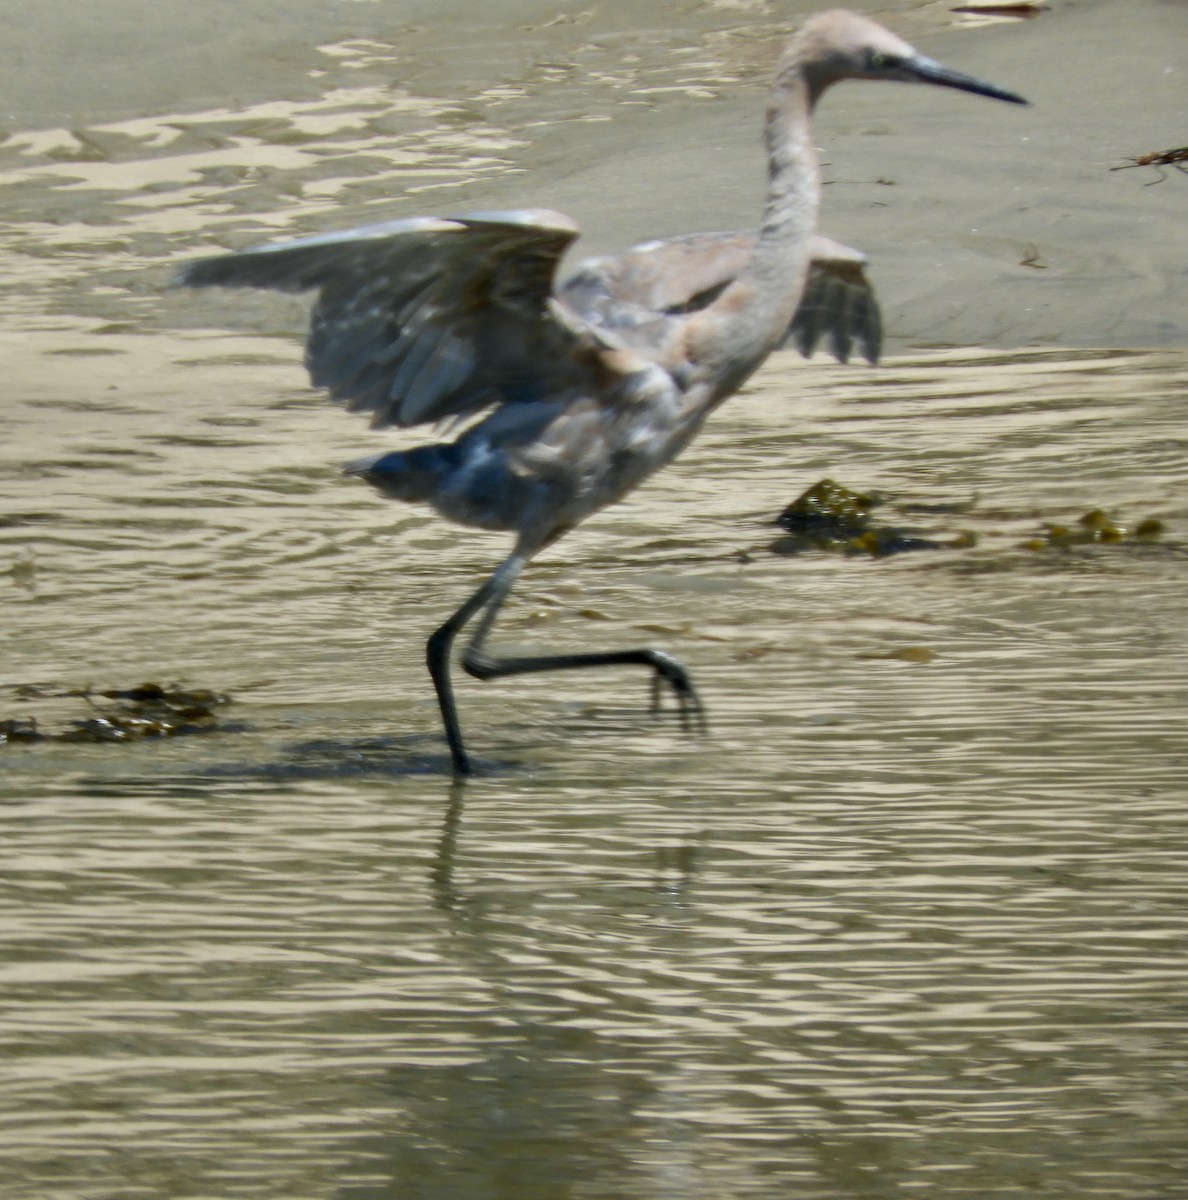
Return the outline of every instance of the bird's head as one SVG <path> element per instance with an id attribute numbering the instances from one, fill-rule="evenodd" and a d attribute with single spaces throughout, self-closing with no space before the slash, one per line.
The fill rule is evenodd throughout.
<path id="1" fill-rule="evenodd" d="M 814 100 L 830 85 L 844 79 L 866 79 L 924 83 L 953 88 L 1017 104 L 1029 103 L 1016 94 L 971 76 L 950 69 L 918 52 L 909 44 L 872 20 L 848 10 L 831 10 L 814 15 L 802 28 L 785 53 L 780 70 L 795 69 L 807 80 Z"/>

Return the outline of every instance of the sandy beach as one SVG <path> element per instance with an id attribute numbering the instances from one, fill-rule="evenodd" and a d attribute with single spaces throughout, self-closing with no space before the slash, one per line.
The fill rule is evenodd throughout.
<path id="1" fill-rule="evenodd" d="M 755 221 L 763 174 L 758 134 L 766 73 L 787 31 L 809 6 L 740 1 L 648 9 L 619 0 L 575 14 L 546 3 L 293 3 L 278 23 L 271 4 L 213 5 L 119 1 L 82 9 L 56 0 L 21 6 L 24 36 L 5 51 L 0 175 L 5 271 L 0 310 L 10 324 L 45 310 L 153 326 L 193 317 L 145 299 L 177 259 L 218 246 L 414 213 L 530 205 L 562 208 L 587 231 L 581 250 L 601 250 L 684 230 L 740 227 Z M 870 255 L 893 348 L 927 344 L 1178 346 L 1185 344 L 1186 179 L 1174 170 L 1109 168 L 1184 143 L 1188 80 L 1180 51 L 1188 37 L 1188 8 L 1174 0 L 1057 0 L 1035 20 L 979 23 L 940 4 L 861 5 L 937 58 L 1025 93 L 1034 107 L 1018 110 L 922 89 L 842 88 L 824 102 L 817 122 L 827 181 L 823 228 Z"/>

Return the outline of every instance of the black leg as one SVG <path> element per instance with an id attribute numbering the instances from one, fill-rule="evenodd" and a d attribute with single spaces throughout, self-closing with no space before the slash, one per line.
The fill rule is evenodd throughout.
<path id="1" fill-rule="evenodd" d="M 662 651 L 646 648 L 617 651 L 557 655 L 495 658 L 484 653 L 472 643 L 461 658 L 464 669 L 474 677 L 484 680 L 521 674 L 564 670 L 634 665 L 645 666 L 652 670 L 652 709 L 657 712 L 661 706 L 661 687 L 666 684 L 670 688 L 677 702 L 682 721 L 687 729 L 693 721 L 701 733 L 706 731 L 704 708 L 687 670 L 675 659 Z"/>
<path id="2" fill-rule="evenodd" d="M 459 631 L 481 611 L 482 617 L 461 659 L 462 666 L 471 676 L 483 680 L 520 674 L 629 665 L 646 667 L 652 671 L 652 696 L 654 712 L 660 708 L 662 686 L 667 685 L 675 696 L 682 721 L 687 729 L 693 722 L 702 733 L 706 728 L 704 709 L 687 670 L 676 660 L 664 652 L 646 648 L 603 652 L 495 658 L 485 653 L 482 647 L 497 615 L 527 559 L 514 554 L 428 639 L 426 650 L 427 665 L 436 691 L 456 776 L 471 775 L 473 768 L 463 742 L 449 671 L 453 643 Z"/>
<path id="3" fill-rule="evenodd" d="M 428 640 L 426 648 L 427 664 L 436 692 L 455 773 L 462 776 L 472 774 L 472 767 L 463 743 L 449 671 L 452 645 L 457 634 L 474 615 L 490 601 L 506 564 L 474 593 Z M 512 576 L 512 583 L 518 568 Z"/>
<path id="4" fill-rule="evenodd" d="M 463 668 L 473 677 L 484 680 L 521 674 L 627 665 L 644 666 L 652 670 L 652 708 L 657 712 L 661 706 L 661 688 L 665 684 L 671 689 L 686 729 L 694 720 L 702 733 L 706 727 L 704 709 L 689 674 L 679 662 L 664 652 L 646 648 L 615 651 L 553 655 L 494 657 L 484 652 L 483 647 L 501 606 L 526 560 L 521 558 L 512 569 L 510 558 L 492 580 L 492 591 L 485 599 L 485 611 L 461 659 Z"/>

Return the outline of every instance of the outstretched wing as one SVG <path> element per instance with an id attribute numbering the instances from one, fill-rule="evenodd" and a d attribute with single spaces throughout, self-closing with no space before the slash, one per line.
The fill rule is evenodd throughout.
<path id="1" fill-rule="evenodd" d="M 882 320 L 877 298 L 865 271 L 866 259 L 861 253 L 822 235 L 816 235 L 812 245 L 813 257 L 804 291 L 783 345 L 794 345 L 806 359 L 811 356 L 819 343 L 826 339 L 830 353 L 840 362 L 847 362 L 855 343 L 866 362 L 877 364 L 882 344 Z"/>
<path id="2" fill-rule="evenodd" d="M 627 332 L 636 329 L 652 329 L 656 324 L 707 308 L 738 275 L 752 251 L 753 233 L 697 233 L 644 243 L 620 254 L 586 260 L 559 286 L 559 299 L 588 321 L 608 330 Z M 869 363 L 877 362 L 883 334 L 879 306 L 865 270 L 865 255 L 819 234 L 812 241 L 813 256 L 805 290 L 783 344 L 793 346 L 808 358 L 823 340 L 837 359 L 846 362 L 855 344 Z"/>
<path id="3" fill-rule="evenodd" d="M 541 398 L 572 385 L 587 369 L 582 350 L 614 348 L 603 336 L 551 299 L 558 260 L 579 233 L 576 224 L 562 214 L 544 209 L 469 215 L 451 219 L 419 218 L 389 222 L 198 261 L 183 268 L 175 282 L 189 286 L 257 287 L 290 292 L 318 291 L 304 358 L 313 383 L 355 411 L 373 412 L 373 426 L 405 426 L 470 415 L 491 404 Z"/>

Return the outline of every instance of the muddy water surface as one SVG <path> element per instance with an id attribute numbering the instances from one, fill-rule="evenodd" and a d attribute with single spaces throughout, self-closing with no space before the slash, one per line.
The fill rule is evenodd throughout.
<path id="1" fill-rule="evenodd" d="M 62 694 L 151 682 L 229 693 L 212 732 L 128 743 L 46 741 L 0 746 L 0 1196 L 1146 1199 L 1188 1196 L 1188 365 L 1163 275 L 1135 267 L 1129 338 L 1085 335 L 1078 298 L 1092 291 L 1072 264 L 1041 278 L 1055 348 L 1007 348 L 1000 316 L 1020 304 L 987 304 L 979 349 L 913 349 L 901 324 L 892 355 L 877 371 L 777 357 L 688 453 L 632 500 L 592 521 L 532 567 L 501 625 L 504 642 L 570 649 L 655 643 L 680 656 L 698 678 L 712 719 L 708 735 L 688 735 L 671 714 L 653 717 L 631 672 L 459 685 L 467 733 L 481 773 L 452 785 L 422 656 L 423 638 L 507 550 L 504 543 L 380 501 L 336 466 L 378 445 L 305 388 L 293 336 L 302 310 L 270 298 L 162 295 L 170 261 L 226 243 L 461 201 L 555 202 L 591 160 L 567 145 L 578 128 L 630 156 L 635 116 L 718 129 L 715 103 L 697 90 L 728 79 L 746 91 L 750 58 L 720 49 L 763 40 L 708 5 L 690 26 L 544 33 L 550 52 L 516 63 L 517 40 L 477 25 L 500 67 L 468 90 L 464 105 L 365 3 L 360 33 L 311 61 L 264 58 L 289 95 L 263 83 L 242 99 L 124 108 L 88 124 L 28 119 L 2 147 L 6 439 L 0 454 L 1 718 L 36 719 L 46 732 L 96 713 L 98 700 Z M 773 552 L 774 517 L 823 477 L 880 493 L 879 517 L 943 547 L 882 559 Z M 938 202 L 929 223 L 968 300 L 892 268 L 878 280 L 892 314 L 905 285 L 950 331 L 989 297 L 1012 297 L 1037 272 L 941 229 L 953 210 Z M 944 44 L 944 55 L 1025 91 L 998 42 Z M 670 197 L 627 188 L 626 210 L 593 214 L 607 237 L 647 201 L 668 219 Z M 839 198 L 881 238 L 909 218 L 904 209 Z M 1179 180 L 1112 179 L 1159 213 Z M 1103 509 L 1115 541 L 1052 535 Z M 420 83 L 393 88 L 394 63 L 415 63 Z M 580 87 L 547 74 L 580 62 Z"/>

